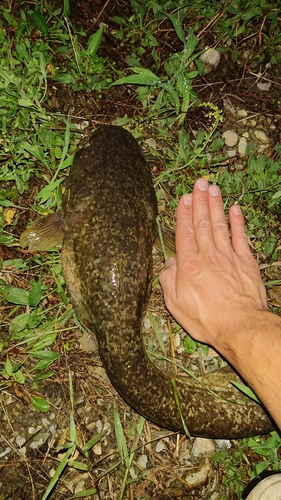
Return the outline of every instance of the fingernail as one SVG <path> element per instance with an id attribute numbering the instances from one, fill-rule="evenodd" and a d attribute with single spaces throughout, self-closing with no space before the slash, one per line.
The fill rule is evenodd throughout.
<path id="1" fill-rule="evenodd" d="M 209 188 L 209 192 L 211 195 L 212 196 L 219 196 L 220 194 L 220 190 L 218 186 L 216 185 L 211 185 Z"/>
<path id="2" fill-rule="evenodd" d="M 191 205 L 192 203 L 192 195 L 190 194 L 185 194 L 181 197 L 183 198 L 183 203 L 186 205 Z"/>
<path id="3" fill-rule="evenodd" d="M 199 189 L 199 190 L 203 191 L 207 191 L 208 187 L 208 183 L 206 179 L 202 178 L 201 178 L 197 181 L 197 185 Z"/>
<path id="4" fill-rule="evenodd" d="M 239 205 L 234 205 L 232 208 L 232 213 L 233 211 L 234 215 L 237 215 L 238 216 L 242 214 L 241 210 Z"/>

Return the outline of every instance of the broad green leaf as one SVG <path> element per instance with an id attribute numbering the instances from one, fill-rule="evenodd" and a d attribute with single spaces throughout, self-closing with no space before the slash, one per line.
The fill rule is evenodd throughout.
<path id="1" fill-rule="evenodd" d="M 24 313 L 22 314 L 21 314 L 11 320 L 9 328 L 9 331 L 13 338 L 13 335 L 23 330 L 26 326 L 28 322 L 30 317 L 30 313 Z"/>
<path id="2" fill-rule="evenodd" d="M 184 31 L 183 31 L 181 22 L 179 18 L 174 14 L 170 14 L 166 13 L 166 15 L 173 25 L 173 26 L 178 37 L 183 44 L 187 43 L 186 42 L 186 39 Z M 179 16 L 179 11 L 178 14 Z"/>
<path id="3" fill-rule="evenodd" d="M 14 304 L 23 305 L 29 305 L 29 292 L 26 290 L 20 288 L 12 287 L 6 287 L 2 290 L 2 294 L 7 301 Z"/>
<path id="4" fill-rule="evenodd" d="M 41 381 L 49 378 L 53 376 L 55 371 L 49 370 L 45 372 L 41 372 L 37 374 L 33 377 L 33 381 L 35 382 L 37 381 Z"/>
<path id="5" fill-rule="evenodd" d="M 88 42 L 87 52 L 93 57 L 95 57 L 101 42 L 104 29 L 102 24 L 97 32 L 91 35 Z"/>
<path id="6" fill-rule="evenodd" d="M 44 349 L 46 350 L 38 351 L 36 351 L 33 355 L 34 357 L 39 359 L 53 361 L 59 358 L 60 356 L 61 355 L 53 351 Z"/>
<path id="7" fill-rule="evenodd" d="M 247 21 L 251 19 L 256 16 L 258 16 L 260 15 L 262 11 L 260 7 L 254 7 L 246 11 L 241 15 L 241 19 Z"/>
<path id="8" fill-rule="evenodd" d="M 40 351 L 41 350 L 52 345 L 55 342 L 57 334 L 55 333 L 49 333 L 47 334 L 46 334 L 34 344 L 31 351 L 29 352 L 33 353 L 38 350 Z"/>
<path id="9" fill-rule="evenodd" d="M 33 156 L 34 156 L 39 160 L 45 165 L 46 164 L 46 160 L 43 148 L 42 146 L 31 144 L 26 141 L 23 141 L 21 144 L 21 148 L 29 153 Z"/>
<path id="10" fill-rule="evenodd" d="M 57 80 L 62 83 L 65 84 L 69 85 L 74 84 L 76 83 L 74 78 L 71 74 L 67 73 L 61 73 L 59 74 L 57 73 L 55 78 L 53 79 Z"/>
<path id="11" fill-rule="evenodd" d="M 30 108 L 34 106 L 35 106 L 35 104 L 31 99 L 25 98 L 19 98 L 18 101 L 18 105 L 23 107 Z"/>
<path id="12" fill-rule="evenodd" d="M 37 409 L 42 412 L 48 412 L 50 409 L 50 405 L 48 402 L 48 401 L 43 398 L 37 397 L 31 397 L 31 402 L 33 406 Z"/>
<path id="13" fill-rule="evenodd" d="M 6 373 L 10 376 L 12 376 L 13 370 L 13 365 L 9 357 L 7 355 L 7 358 L 5 364 L 5 369 Z"/>
<path id="14" fill-rule="evenodd" d="M 31 290 L 29 294 L 29 303 L 32 307 L 36 307 L 39 303 L 41 299 L 41 281 L 39 280 L 37 281 L 33 281 L 33 285 Z"/>
<path id="15" fill-rule="evenodd" d="M 133 75 L 130 75 L 126 77 L 124 77 L 112 83 L 112 87 L 114 85 L 120 85 L 126 83 L 130 84 L 143 85 L 154 86 L 159 85 L 161 84 L 161 80 L 152 72 L 148 69 L 140 67 L 136 67 L 129 68 L 137 74 Z"/>
<path id="16" fill-rule="evenodd" d="M 184 347 L 187 353 L 190 355 L 194 353 L 196 349 L 196 342 L 189 336 L 187 336 L 184 340 Z"/>
<path id="17" fill-rule="evenodd" d="M 14 380 L 18 383 L 23 384 L 25 383 L 25 377 L 21 370 L 17 370 L 13 375 Z"/>
<path id="18" fill-rule="evenodd" d="M 40 371 L 44 370 L 57 359 L 61 356 L 60 355 L 55 353 L 52 354 L 55 355 L 52 359 L 42 359 L 38 362 L 34 368 L 34 370 L 38 370 Z"/>
<path id="19" fill-rule="evenodd" d="M 46 186 L 41 189 L 41 190 L 36 197 L 37 199 L 41 199 L 41 203 L 45 203 L 51 196 L 53 196 L 56 189 L 61 183 L 64 180 L 61 178 L 51 182 Z"/>
<path id="20" fill-rule="evenodd" d="M 44 17 L 40 10 L 37 7 L 35 11 L 29 10 L 27 12 L 31 20 L 34 25 L 42 34 L 47 35 L 48 33 L 48 28 Z"/>

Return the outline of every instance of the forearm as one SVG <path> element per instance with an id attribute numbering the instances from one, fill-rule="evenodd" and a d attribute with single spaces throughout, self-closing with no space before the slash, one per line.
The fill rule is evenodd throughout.
<path id="1" fill-rule="evenodd" d="M 254 311 L 239 315 L 239 324 L 234 323 L 229 327 L 228 332 L 221 332 L 217 338 L 216 348 L 232 365 L 248 383 L 266 407 L 274 419 L 277 425 L 281 428 L 281 394 L 280 390 L 281 376 L 281 319 L 276 315 L 263 311 Z"/>

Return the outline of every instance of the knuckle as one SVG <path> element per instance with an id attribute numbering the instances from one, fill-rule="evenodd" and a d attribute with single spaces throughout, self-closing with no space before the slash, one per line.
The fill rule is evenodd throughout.
<path id="1" fill-rule="evenodd" d="M 211 221 L 209 219 L 205 219 L 205 218 L 203 219 L 199 219 L 196 224 L 199 229 L 208 229 L 211 225 Z"/>
<path id="2" fill-rule="evenodd" d="M 227 231 L 228 233 L 228 225 L 226 221 L 222 220 L 218 220 L 212 224 L 214 230 L 221 231 Z"/>
<path id="3" fill-rule="evenodd" d="M 181 237 L 186 239 L 193 238 L 195 234 L 194 228 L 191 226 L 184 225 L 179 228 L 179 233 Z"/>

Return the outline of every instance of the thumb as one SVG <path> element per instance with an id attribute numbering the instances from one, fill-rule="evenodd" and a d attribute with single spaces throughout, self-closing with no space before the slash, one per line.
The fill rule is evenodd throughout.
<path id="1" fill-rule="evenodd" d="M 160 273 L 159 277 L 159 281 L 161 285 L 164 292 L 171 288 L 171 287 L 175 288 L 176 274 L 176 258 L 169 257 L 166 262 L 164 270 Z"/>

